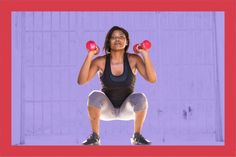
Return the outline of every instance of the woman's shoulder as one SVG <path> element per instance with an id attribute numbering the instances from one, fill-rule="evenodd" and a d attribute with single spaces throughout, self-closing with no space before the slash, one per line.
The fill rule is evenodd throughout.
<path id="1" fill-rule="evenodd" d="M 104 55 L 100 56 L 95 57 L 95 59 L 93 60 L 100 61 L 105 60 L 106 56 L 107 55 Z"/>
<path id="2" fill-rule="evenodd" d="M 98 56 L 94 59 L 94 63 L 95 61 L 96 63 L 102 65 L 100 64 L 104 64 L 106 59 L 106 55 L 101 55 L 103 56 Z"/>
<path id="3" fill-rule="evenodd" d="M 131 60 L 136 60 L 140 58 L 141 57 L 137 54 L 133 53 L 126 53 L 128 54 L 128 58 Z"/>
<path id="4" fill-rule="evenodd" d="M 98 56 L 93 60 L 97 63 L 95 63 L 99 69 L 99 76 L 100 74 L 100 77 L 103 72 L 105 68 L 106 59 L 106 55 L 101 55 L 103 56 Z"/>

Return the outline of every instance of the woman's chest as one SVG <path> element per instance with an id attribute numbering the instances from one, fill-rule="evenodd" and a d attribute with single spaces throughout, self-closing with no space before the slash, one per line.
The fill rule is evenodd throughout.
<path id="1" fill-rule="evenodd" d="M 101 64 L 99 66 L 99 75 L 101 76 L 104 72 L 107 67 L 107 71 L 109 67 L 111 71 L 111 73 L 115 76 L 117 76 L 122 75 L 125 69 L 125 65 L 126 67 L 129 66 L 133 73 L 134 74 L 136 74 L 136 69 L 135 62 L 132 58 L 128 57 L 128 63 L 123 63 L 125 62 L 119 63 L 114 63 L 116 64 L 109 63 L 111 64 L 106 65 L 106 61 L 105 61 Z"/>

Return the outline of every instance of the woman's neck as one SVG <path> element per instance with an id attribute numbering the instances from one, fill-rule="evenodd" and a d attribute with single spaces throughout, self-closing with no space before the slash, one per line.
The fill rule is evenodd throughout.
<path id="1" fill-rule="evenodd" d="M 111 59 L 112 63 L 116 63 L 114 64 L 119 63 L 123 63 L 123 59 L 124 55 L 125 52 L 123 51 L 113 51 L 109 54 L 111 54 Z"/>

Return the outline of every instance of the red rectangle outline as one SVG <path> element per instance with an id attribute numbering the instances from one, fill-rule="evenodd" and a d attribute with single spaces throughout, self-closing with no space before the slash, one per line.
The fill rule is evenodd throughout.
<path id="1" fill-rule="evenodd" d="M 119 0 L 69 0 L 49 0 L 51 1 L 41 0 L 24 1 L 18 0 L 1 0 L 0 4 L 0 69 L 1 73 L 0 80 L 0 156 L 104 156 L 102 157 L 111 156 L 182 156 L 236 156 L 235 143 L 235 103 L 236 83 L 235 70 L 236 65 L 235 44 L 236 46 L 235 38 L 236 34 L 235 30 L 236 26 L 235 22 L 236 18 L 236 4 L 234 0 Z M 11 11 L 224 11 L 225 13 L 225 146 L 142 146 L 101 146 L 97 147 L 81 146 L 11 146 Z"/>

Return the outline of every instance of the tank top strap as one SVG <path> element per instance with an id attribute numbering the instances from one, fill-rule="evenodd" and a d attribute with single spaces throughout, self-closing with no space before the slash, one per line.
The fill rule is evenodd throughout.
<path id="1" fill-rule="evenodd" d="M 133 73 L 128 59 L 128 53 L 125 53 L 125 66 L 128 72 L 128 73 L 132 75 Z"/>
<path id="2" fill-rule="evenodd" d="M 109 73 L 110 61 L 110 54 L 107 54 L 106 57 L 105 66 L 104 73 L 105 71 L 104 75 L 105 74 Z"/>

